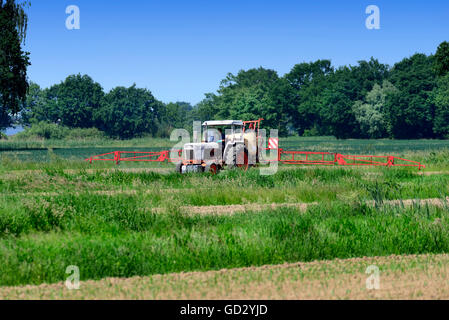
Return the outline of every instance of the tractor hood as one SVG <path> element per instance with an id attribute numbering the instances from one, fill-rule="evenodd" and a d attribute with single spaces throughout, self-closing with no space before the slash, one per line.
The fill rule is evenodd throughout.
<path id="1" fill-rule="evenodd" d="M 199 161 L 204 160 L 204 151 L 207 150 L 217 149 L 219 148 L 219 144 L 215 142 L 211 142 L 207 143 L 188 143 L 184 145 L 183 156 L 184 160 L 193 161 Z"/>

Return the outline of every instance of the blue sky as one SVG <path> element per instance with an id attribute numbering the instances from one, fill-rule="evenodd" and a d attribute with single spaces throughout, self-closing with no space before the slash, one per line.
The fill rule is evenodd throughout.
<path id="1" fill-rule="evenodd" d="M 58 83 L 70 74 L 80 73 L 89 75 L 107 91 L 116 86 L 129 86 L 135 83 L 140 87 L 148 88 L 159 99 L 165 102 L 174 101 L 186 101 L 194 104 L 200 101 L 206 92 L 215 92 L 227 73 L 260 66 L 276 70 L 281 75 L 289 71 L 295 63 L 325 58 L 331 59 L 334 65 L 356 64 L 358 60 L 374 57 L 390 65 L 417 52 L 434 53 L 439 43 L 449 39 L 449 1 L 422 1 L 312 1 L 194 0 L 186 1 L 156 0 L 137 1 L 71 0 L 33 1 L 28 11 L 30 20 L 26 48 L 31 54 L 30 79 L 43 87 Z M 380 8 L 380 30 L 368 30 L 365 26 L 365 7 L 373 4 Z M 67 30 L 65 24 L 68 15 L 64 12 L 69 5 L 77 5 L 80 9 L 80 30 Z"/>

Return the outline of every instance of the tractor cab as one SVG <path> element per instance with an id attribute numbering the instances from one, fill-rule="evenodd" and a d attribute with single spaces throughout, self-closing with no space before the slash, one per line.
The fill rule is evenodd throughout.
<path id="1" fill-rule="evenodd" d="M 237 120 L 222 120 L 224 121 L 216 120 L 206 121 L 202 124 L 203 130 L 203 142 L 206 143 L 216 142 L 223 145 L 222 150 L 223 153 L 227 142 L 242 142 L 243 136 L 242 137 L 243 127 L 243 121 Z"/>

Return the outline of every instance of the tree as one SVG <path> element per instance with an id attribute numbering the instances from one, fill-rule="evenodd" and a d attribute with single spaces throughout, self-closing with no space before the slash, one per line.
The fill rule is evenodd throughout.
<path id="1" fill-rule="evenodd" d="M 242 88 L 234 93 L 233 94 L 233 99 L 228 109 L 230 115 L 226 118 L 250 120 L 256 119 L 268 113 L 268 107 L 267 102 L 266 92 L 259 87 L 254 87 Z"/>
<path id="2" fill-rule="evenodd" d="M 150 134 L 155 135 L 159 128 L 161 121 L 161 111 L 163 104 L 155 99 L 151 92 L 146 89 L 136 88 L 136 84 L 128 88 L 122 87 L 116 87 L 103 97 L 102 106 L 96 117 L 101 120 L 100 129 L 104 130 L 109 136 L 126 139 L 145 134 Z"/>
<path id="3" fill-rule="evenodd" d="M 433 128 L 436 135 L 441 138 L 449 138 L 449 73 L 447 75 L 439 79 L 437 86 L 434 91 L 432 95 L 433 102 L 435 105 L 435 115 L 434 126 Z"/>
<path id="4" fill-rule="evenodd" d="M 372 90 L 367 95 L 365 101 L 356 101 L 353 106 L 353 111 L 356 119 L 360 126 L 362 136 L 368 138 L 376 139 L 385 137 L 387 134 L 387 128 L 385 116 L 385 103 L 387 95 L 394 93 L 397 89 L 388 81 L 385 79 L 382 86 L 375 84 Z"/>
<path id="5" fill-rule="evenodd" d="M 345 139 L 359 136 L 359 127 L 352 110 L 352 101 L 344 92 L 344 85 L 341 83 L 335 83 L 335 88 L 325 90 L 323 94 L 323 106 L 321 111 L 323 120 L 328 128 L 330 134 L 339 139 Z"/>
<path id="6" fill-rule="evenodd" d="M 268 93 L 267 99 L 268 99 L 267 103 L 268 109 L 263 118 L 272 123 L 275 128 L 278 129 L 278 134 L 281 136 L 286 136 L 294 131 L 292 120 L 292 115 L 294 114 L 295 106 L 295 92 L 293 88 L 285 78 L 282 78 L 275 82 Z"/>
<path id="7" fill-rule="evenodd" d="M 59 86 L 55 85 L 40 91 L 35 97 L 30 96 L 27 100 L 30 104 L 29 109 L 26 105 L 27 112 L 26 110 L 27 115 L 26 118 L 29 123 L 37 123 L 41 122 L 60 123 L 61 121 L 61 112 L 58 105 L 58 92 Z M 30 91 L 29 95 L 33 93 Z"/>
<path id="8" fill-rule="evenodd" d="M 13 121 L 12 120 L 11 114 L 5 108 L 1 108 L 0 111 L 0 130 L 7 128 L 11 126 Z"/>
<path id="9" fill-rule="evenodd" d="M 435 55 L 435 70 L 438 76 L 442 76 L 446 75 L 449 71 L 449 42 L 445 41 L 439 45 L 439 46 Z"/>
<path id="10" fill-rule="evenodd" d="M 162 111 L 162 132 L 159 134 L 165 136 L 170 136 L 171 131 L 174 129 L 180 129 L 180 128 L 189 130 L 193 128 L 192 123 L 192 112 L 193 108 L 190 103 L 184 102 L 178 102 L 174 103 L 168 103 Z"/>
<path id="11" fill-rule="evenodd" d="M 288 109 L 290 118 L 293 126 L 299 135 L 303 135 L 305 131 L 314 128 L 318 131 L 323 129 L 322 120 L 320 116 L 320 111 L 322 104 L 322 95 L 325 89 L 329 87 L 328 78 L 333 74 L 334 70 L 330 60 L 317 60 L 316 62 L 296 64 L 289 73 L 284 76 L 291 86 L 293 91 L 291 98 L 293 106 Z"/>
<path id="12" fill-rule="evenodd" d="M 43 92 L 40 86 L 34 82 L 30 82 L 29 87 L 25 101 L 22 109 L 20 113 L 20 118 L 19 122 L 23 125 L 30 125 L 33 120 L 33 111 L 40 109 L 42 109 L 42 105 L 44 104 Z"/>
<path id="13" fill-rule="evenodd" d="M 434 136 L 433 131 L 434 105 L 430 96 L 436 84 L 436 77 L 433 66 L 433 56 L 427 56 L 424 54 L 415 54 L 409 58 L 405 58 L 401 62 L 396 63 L 391 72 L 390 82 L 399 90 L 394 93 L 387 96 L 386 101 L 387 129 L 391 137 L 400 139 L 423 138 L 431 138 Z"/>
<path id="14" fill-rule="evenodd" d="M 388 65 L 380 63 L 378 60 L 371 57 L 370 61 L 359 61 L 357 66 L 351 66 L 350 69 L 351 70 L 349 82 L 350 86 L 347 88 L 351 99 L 355 101 L 355 100 L 359 100 L 366 96 L 367 93 L 372 90 L 375 83 L 379 84 L 383 82 L 383 80 L 388 78 L 390 73 L 390 68 Z"/>
<path id="15" fill-rule="evenodd" d="M 217 111 L 211 114 L 213 118 L 224 119 L 254 120 L 260 118 L 264 118 L 264 127 L 268 129 L 274 128 L 280 130 L 280 134 L 286 134 L 285 118 L 288 113 L 287 111 L 290 106 L 289 98 L 291 94 L 289 90 L 289 85 L 286 81 L 279 78 L 276 71 L 260 67 L 256 69 L 243 70 L 239 71 L 237 75 L 229 74 L 221 83 L 216 95 L 211 94 L 207 100 L 201 105 L 201 109 L 207 106 Z"/>
<path id="16" fill-rule="evenodd" d="M 236 75 L 229 73 L 226 78 L 222 80 L 218 91 L 219 96 L 216 100 L 219 105 L 219 112 L 217 116 L 221 118 L 238 118 L 244 120 L 252 120 L 257 116 L 261 117 L 260 112 L 264 109 L 260 105 L 273 84 L 279 79 L 277 73 L 273 70 L 265 69 L 261 67 L 257 69 L 250 69 L 246 71 L 242 70 Z M 242 98 L 247 100 L 248 104 L 242 103 Z"/>
<path id="17" fill-rule="evenodd" d="M 197 121 L 204 121 L 214 119 L 218 113 L 218 109 L 219 107 L 217 102 L 218 98 L 216 94 L 210 93 L 206 93 L 205 98 L 196 105 L 194 107 L 192 111 L 192 120 Z"/>
<path id="18" fill-rule="evenodd" d="M 96 126 L 96 114 L 99 110 L 101 101 L 104 95 L 103 89 L 99 83 L 94 82 L 92 78 L 86 75 L 82 76 L 79 74 L 67 77 L 66 80 L 59 85 L 57 85 L 57 93 L 56 102 L 62 124 L 74 128 L 88 128 Z"/>
<path id="19" fill-rule="evenodd" d="M 16 114 L 20 111 L 21 103 L 25 100 L 28 87 L 27 78 L 27 67 L 30 65 L 29 60 L 29 53 L 22 51 L 21 44 L 24 41 L 27 28 L 27 16 L 24 9 L 27 3 L 18 4 L 13 0 L 0 0 L 0 129 L 10 126 L 12 122 L 11 115 Z"/>
<path id="20" fill-rule="evenodd" d="M 362 136 L 360 126 L 354 115 L 353 105 L 356 100 L 363 100 L 367 93 L 372 90 L 374 84 L 382 82 L 389 75 L 389 67 L 378 62 L 378 60 L 371 58 L 371 61 L 359 61 L 358 66 L 341 67 L 332 74 L 329 79 L 329 84 L 323 92 L 323 104 L 321 108 L 321 116 L 325 124 L 328 128 L 328 132 L 338 138 L 358 138 Z"/>
<path id="21" fill-rule="evenodd" d="M 38 96 L 37 88 L 30 88 L 29 100 L 30 105 L 26 106 L 31 110 L 29 117 L 33 122 L 45 121 L 57 123 L 73 128 L 88 128 L 97 126 L 96 115 L 100 107 L 101 101 L 104 95 L 101 85 L 93 81 L 93 79 L 87 75 L 78 75 L 69 75 L 64 81 L 45 90 Z M 34 97 L 30 97 L 30 94 L 34 94 Z"/>

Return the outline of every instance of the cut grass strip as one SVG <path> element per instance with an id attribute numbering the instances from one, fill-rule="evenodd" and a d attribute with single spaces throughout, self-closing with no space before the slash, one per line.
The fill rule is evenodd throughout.
<path id="1" fill-rule="evenodd" d="M 449 255 L 441 255 L 395 256 L 309 262 L 203 272 L 180 273 L 145 277 L 119 278 L 108 278 L 97 281 L 81 281 L 79 290 L 68 290 L 64 283 L 50 285 L 11 287 L 0 288 L 0 299 L 185 299 L 189 300 L 206 299 L 231 299 L 235 300 L 246 299 L 449 299 Z M 366 289 L 366 280 L 369 275 L 365 273 L 367 267 L 375 264 L 379 269 L 379 290 L 370 290 Z"/>

